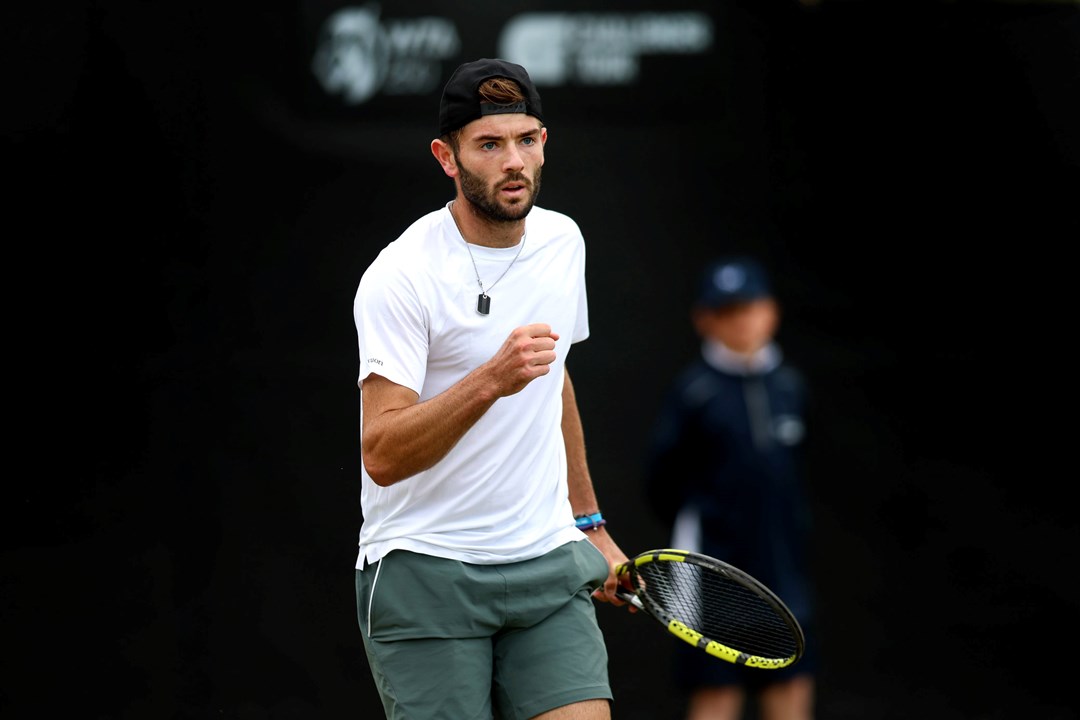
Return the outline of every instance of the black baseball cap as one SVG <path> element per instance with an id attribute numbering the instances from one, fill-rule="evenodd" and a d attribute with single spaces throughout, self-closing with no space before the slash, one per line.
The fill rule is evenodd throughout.
<path id="1" fill-rule="evenodd" d="M 772 292 L 767 272 L 760 263 L 749 257 L 730 257 L 717 260 L 707 265 L 702 274 L 699 288 L 698 305 L 711 308 L 721 308 L 730 305 L 770 297 Z"/>
<path id="2" fill-rule="evenodd" d="M 485 115 L 507 113 L 525 113 L 543 120 L 539 94 L 525 68 L 520 65 L 499 59 L 483 58 L 460 65 L 450 77 L 444 88 L 439 109 L 439 136 L 445 135 Z M 525 96 L 525 102 L 509 105 L 497 105 L 481 102 L 477 92 L 481 83 L 492 77 L 503 77 L 516 81 Z"/>

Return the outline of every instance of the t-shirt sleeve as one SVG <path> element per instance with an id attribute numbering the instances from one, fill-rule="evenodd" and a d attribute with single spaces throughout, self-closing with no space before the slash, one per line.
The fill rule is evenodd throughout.
<path id="1" fill-rule="evenodd" d="M 427 316 L 421 305 L 415 285 L 405 273 L 387 267 L 376 260 L 362 276 L 354 300 L 353 311 L 358 340 L 359 356 L 358 386 L 370 374 L 375 373 L 420 394 L 425 380 L 429 338 Z"/>
<path id="2" fill-rule="evenodd" d="M 580 275 L 578 286 L 577 319 L 571 343 L 576 343 L 587 339 L 590 335 L 587 292 L 585 272 L 586 260 L 586 252 L 584 240 L 578 228 L 579 242 L 578 246 Z"/>

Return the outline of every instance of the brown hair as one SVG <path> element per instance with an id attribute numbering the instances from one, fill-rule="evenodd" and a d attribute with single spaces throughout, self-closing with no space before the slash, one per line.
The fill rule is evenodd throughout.
<path id="1" fill-rule="evenodd" d="M 477 93 L 481 101 L 494 104 L 503 105 L 523 102 L 526 98 L 517 82 L 508 78 L 498 77 L 493 77 L 485 80 L 478 88 Z"/>

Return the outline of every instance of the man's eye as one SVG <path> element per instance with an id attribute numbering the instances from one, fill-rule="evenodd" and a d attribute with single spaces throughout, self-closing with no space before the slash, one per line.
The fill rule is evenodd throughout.
<path id="1" fill-rule="evenodd" d="M 533 137 L 526 137 L 522 139 L 522 143 L 526 145 L 533 145 L 536 143 L 536 139 Z"/>
<path id="2" fill-rule="evenodd" d="M 496 143 L 492 142 L 486 142 L 488 143 L 484 143 L 481 147 L 482 149 L 489 150 L 494 149 Z"/>

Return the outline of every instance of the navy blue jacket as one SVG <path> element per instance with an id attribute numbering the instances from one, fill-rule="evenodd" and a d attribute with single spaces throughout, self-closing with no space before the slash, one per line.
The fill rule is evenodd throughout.
<path id="1" fill-rule="evenodd" d="M 753 371 L 733 366 L 720 370 L 702 357 L 683 370 L 665 396 L 654 429 L 646 465 L 647 497 L 659 520 L 670 528 L 680 512 L 692 507 L 700 520 L 700 547 L 684 547 L 718 558 L 748 573 L 773 590 L 801 620 L 809 620 L 811 599 L 808 583 L 808 547 L 811 517 L 804 477 L 804 442 L 808 391 L 799 371 L 782 363 L 778 347 L 769 347 L 771 361 Z"/>

